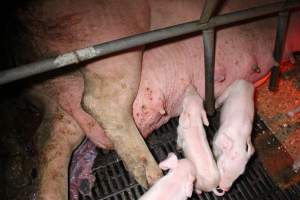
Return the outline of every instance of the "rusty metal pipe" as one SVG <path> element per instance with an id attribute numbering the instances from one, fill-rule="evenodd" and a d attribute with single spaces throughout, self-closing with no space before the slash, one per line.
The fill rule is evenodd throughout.
<path id="1" fill-rule="evenodd" d="M 283 50 L 285 42 L 287 27 L 288 29 L 289 11 L 282 11 L 284 12 L 280 12 L 278 18 L 277 30 L 276 35 L 274 53 L 274 58 L 278 64 L 278 65 L 272 67 L 271 71 L 271 75 L 269 85 L 269 89 L 270 91 L 274 91 L 277 89 L 278 85 L 278 80 L 280 73 L 280 64 L 282 57 Z"/>
<path id="2" fill-rule="evenodd" d="M 6 70 L 0 72 L 0 85 L 24 78 L 34 75 L 61 68 L 72 64 L 76 64 L 94 58 L 106 55 L 124 50 L 135 47 L 182 35 L 212 28 L 219 26 L 241 21 L 282 11 L 300 6 L 300 1 L 287 4 L 284 2 L 279 2 L 235 12 L 222 15 L 211 18 L 208 23 L 199 23 L 198 20 L 152 31 L 123 38 L 82 49 L 77 50 L 47 59 L 20 66 L 12 69 Z"/>

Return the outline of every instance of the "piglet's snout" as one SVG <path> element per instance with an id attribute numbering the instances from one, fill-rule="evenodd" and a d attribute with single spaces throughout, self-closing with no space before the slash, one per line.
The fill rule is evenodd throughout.
<path id="1" fill-rule="evenodd" d="M 226 191 L 227 193 L 228 189 L 223 189 L 218 186 L 218 188 L 217 186 L 214 190 L 213 188 L 213 193 L 218 196 L 223 196 L 225 193 Z"/>

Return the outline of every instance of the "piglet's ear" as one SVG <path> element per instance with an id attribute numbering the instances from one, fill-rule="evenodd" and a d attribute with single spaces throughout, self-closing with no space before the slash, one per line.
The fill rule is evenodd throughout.
<path id="1" fill-rule="evenodd" d="M 185 129 L 190 127 L 191 119 L 190 121 L 190 116 L 184 109 L 183 111 L 180 115 L 179 120 L 179 126 L 180 126 Z"/>
<path id="2" fill-rule="evenodd" d="M 159 167 L 163 170 L 174 169 L 177 165 L 178 161 L 177 156 L 173 153 L 169 153 L 167 158 L 164 161 L 160 162 Z"/>
<path id="3" fill-rule="evenodd" d="M 255 150 L 251 142 L 251 137 L 249 137 L 246 142 L 247 148 L 247 154 L 249 158 L 254 154 Z"/>
<path id="4" fill-rule="evenodd" d="M 223 149 L 225 151 L 230 151 L 232 149 L 233 143 L 232 139 L 225 134 L 223 133 L 222 132 L 218 139 L 218 146 L 220 146 L 222 150 Z"/>

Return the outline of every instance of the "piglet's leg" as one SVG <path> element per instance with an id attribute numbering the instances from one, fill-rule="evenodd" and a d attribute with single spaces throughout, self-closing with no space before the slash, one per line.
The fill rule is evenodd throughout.
<path id="1" fill-rule="evenodd" d="M 140 79 L 141 63 L 142 55 L 141 51 L 134 51 L 126 53 L 92 63 L 86 67 L 83 71 L 85 83 L 85 89 L 83 97 L 83 108 L 94 117 L 104 130 L 107 135 L 112 142 L 114 148 L 125 164 L 128 170 L 133 174 L 135 178 L 142 186 L 146 187 L 150 185 L 162 175 L 161 171 L 145 143 L 134 122 L 132 112 L 132 105 L 138 90 Z"/>
<path id="2" fill-rule="evenodd" d="M 39 153 L 39 158 L 37 196 L 39 200 L 54 200 L 52 199 L 63 200 L 68 199 L 68 170 L 70 158 L 73 151 L 83 139 L 84 135 L 81 129 L 75 120 L 68 114 L 55 102 L 39 93 L 31 97 L 32 102 L 43 110 L 43 119 L 37 131 L 36 136 L 37 145 Z"/>

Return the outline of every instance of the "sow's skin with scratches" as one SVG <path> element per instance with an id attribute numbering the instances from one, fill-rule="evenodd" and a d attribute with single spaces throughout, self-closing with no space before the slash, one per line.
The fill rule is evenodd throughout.
<path id="1" fill-rule="evenodd" d="M 193 88 L 203 100 L 204 95 L 204 65 L 202 35 L 194 35 L 187 37 L 137 48 L 88 62 L 78 71 L 45 77 L 28 88 L 27 96 L 43 111 L 44 117 L 37 134 L 40 157 L 38 192 L 38 199 L 68 199 L 68 168 L 72 152 L 86 136 L 99 147 L 115 149 L 123 160 L 127 168 L 141 185 L 146 187 L 160 177 L 162 173 L 141 136 L 146 137 L 155 129 L 165 123 L 172 117 L 181 115 L 183 108 L 183 102 L 187 94 L 186 89 Z M 167 26 L 199 19 L 204 5 L 204 0 L 117 0 L 111 1 L 103 0 L 77 1 L 61 0 L 32 0 L 26 4 L 27 8 L 18 10 L 19 20 L 24 30 L 19 35 L 16 57 L 20 64 L 48 57 L 76 49 Z M 220 96 L 235 80 L 242 79 L 254 82 L 265 76 L 275 62 L 272 56 L 274 44 L 277 19 L 273 17 L 249 22 L 237 26 L 223 27 L 217 30 L 215 72 L 215 97 Z M 291 52 L 300 50 L 300 39 L 299 12 L 295 11 L 291 15 L 284 54 L 285 59 Z M 219 12 L 225 13 L 273 2 L 271 0 L 257 1 L 247 1 L 234 0 L 225 2 Z M 200 109 L 201 104 L 186 105 L 185 110 Z M 207 154 L 204 158 L 211 157 Z"/>
<path id="2" fill-rule="evenodd" d="M 187 198 L 192 196 L 193 188 L 193 183 L 195 179 L 196 173 L 194 166 L 188 159 L 184 159 L 178 160 L 174 153 L 169 153 L 168 157 L 158 165 L 163 170 L 169 170 L 168 174 L 163 177 L 156 182 L 139 200 L 186 200 Z"/>

